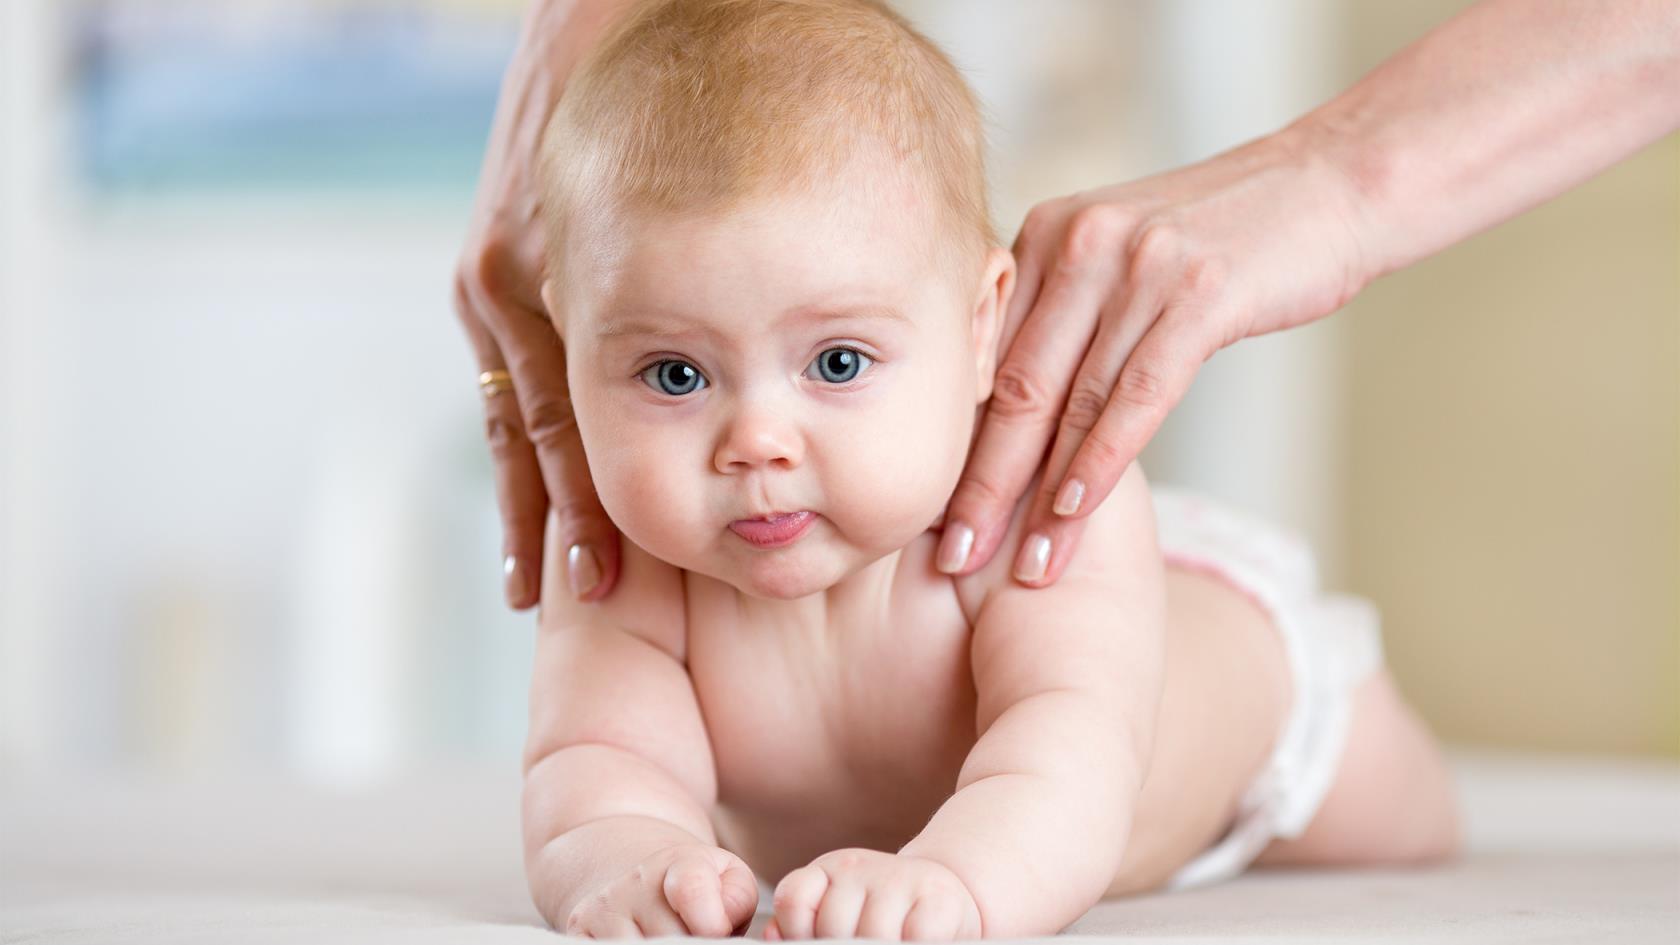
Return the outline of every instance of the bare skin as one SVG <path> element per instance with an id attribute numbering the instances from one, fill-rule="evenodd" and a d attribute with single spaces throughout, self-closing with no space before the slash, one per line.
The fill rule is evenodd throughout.
<path id="1" fill-rule="evenodd" d="M 974 572 L 1002 550 L 1027 585 L 1053 584 L 1071 561 L 1089 516 L 1185 393 L 1203 361 L 1224 345 L 1328 316 L 1371 282 L 1563 192 L 1680 126 L 1680 7 L 1666 0 L 1587 4 L 1564 0 L 1484 0 L 1393 56 L 1341 95 L 1272 135 L 1183 169 L 1044 201 L 1030 212 L 1014 245 L 1022 283 L 1004 320 L 1000 387 L 947 516 L 944 570 Z M 512 608 L 534 605 L 545 554 L 543 521 L 552 502 L 563 524 L 546 553 L 567 564 L 566 593 L 591 601 L 609 595 L 618 577 L 618 531 L 595 495 L 567 397 L 562 348 L 537 303 L 541 239 L 534 182 L 540 129 L 575 63 L 625 5 L 624 0 L 535 0 L 506 79 L 456 280 L 456 308 L 482 370 L 509 369 L 517 392 L 487 399 L 486 419 L 504 528 L 505 594 Z M 1002 539 L 1012 509 L 1033 477 L 1041 482 L 1026 535 L 1047 537 L 1053 552 L 1043 565 Z"/>
<path id="2" fill-rule="evenodd" d="M 894 852 L 910 844 L 956 787 L 964 760 L 975 744 L 975 690 L 970 659 L 971 625 L 962 600 L 977 591 L 974 579 L 943 579 L 931 566 L 938 535 L 930 532 L 904 551 L 892 584 L 892 607 L 904 622 L 875 632 L 826 635 L 829 647 L 764 626 L 742 631 L 729 587 L 691 576 L 684 586 L 690 624 L 681 662 L 656 647 L 640 647 L 635 658 L 664 666 L 674 688 L 683 664 L 693 696 L 677 730 L 705 729 L 713 759 L 716 794 L 690 840 L 650 835 L 655 851 L 676 842 L 716 845 L 772 884 L 826 854 L 859 848 Z M 1153 890 L 1217 839 L 1230 824 L 1241 794 L 1266 761 L 1290 703 L 1290 682 L 1279 639 L 1267 616 L 1233 588 L 1206 574 L 1168 568 L 1164 684 L 1149 773 L 1138 792 L 1123 855 L 1101 894 L 1107 897 Z M 1451 856 L 1458 847 L 1458 829 L 1446 769 L 1432 739 L 1382 671 L 1358 691 L 1348 754 L 1325 803 L 1302 838 L 1273 841 L 1258 862 L 1279 865 L 1415 864 Z M 540 886 L 559 877 L 533 863 L 533 894 L 556 929 L 614 935 L 615 927 L 586 916 L 591 895 L 607 884 L 611 867 L 566 890 Z M 618 928 L 628 934 L 722 934 L 750 920 L 757 895 L 743 875 L 727 923 L 682 925 L 673 905 L 671 924 Z M 537 676 L 560 686 L 574 628 L 546 624 L 539 645 Z M 789 902 L 779 889 L 772 938 L 820 935 L 811 905 Z M 658 582 L 663 565 L 628 544 L 626 580 L 639 589 Z M 527 810 L 555 779 L 577 776 L 578 769 L 558 765 L 531 773 Z M 1078 913 L 1007 932 L 969 927 L 967 935 L 1049 933 Z M 938 929 L 903 926 L 867 930 L 884 938 L 939 938 Z M 590 663 L 590 674 L 635 672 L 629 653 L 622 664 Z M 594 838 L 593 843 L 634 842 L 634 828 Z M 532 747 L 540 753 L 553 745 L 534 729 Z M 671 712 L 688 699 L 671 691 Z M 565 580 L 552 568 L 546 580 Z"/>
<path id="3" fill-rule="evenodd" d="M 1011 256 L 998 247 L 960 265 L 935 249 L 947 236 L 916 181 L 863 158 L 840 174 L 715 212 L 602 214 L 545 299 L 566 342 L 573 401 L 599 495 L 625 535 L 621 591 L 590 605 L 563 594 L 564 565 L 546 566 L 532 699 L 524 814 L 528 876 L 539 911 L 557 928 L 598 937 L 729 933 L 752 916 L 755 876 L 778 881 L 773 936 L 930 938 L 1051 934 L 1106 895 L 1154 887 L 1217 838 L 1276 736 L 1291 696 L 1277 636 L 1263 615 L 1218 581 L 1164 570 L 1146 483 L 1134 465 L 1098 513 L 1082 554 L 1055 586 L 1033 590 L 1013 581 L 1004 558 L 964 578 L 938 572 L 933 521 L 962 471 L 978 406 L 990 394 L 998 321 L 1014 282 Z M 1355 721 L 1380 776 L 1352 782 L 1327 809 L 1372 810 L 1381 817 L 1344 816 L 1323 832 L 1350 863 L 1442 856 L 1454 847 L 1451 804 L 1432 741 L 1390 711 Z M 740 529 L 774 513 L 804 516 L 809 529 L 773 548 L 749 541 Z M 841 381 L 815 371 L 837 349 L 860 355 L 868 367 Z M 1401 848 L 1377 821 L 1412 824 Z M 1295 857 L 1317 863 L 1318 841 L 1302 837 Z"/>

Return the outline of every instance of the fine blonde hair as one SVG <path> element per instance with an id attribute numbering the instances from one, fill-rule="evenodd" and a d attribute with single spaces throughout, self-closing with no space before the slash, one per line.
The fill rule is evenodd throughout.
<path id="1" fill-rule="evenodd" d="M 635 7 L 578 68 L 545 132 L 543 200 L 548 227 L 551 272 L 560 261 L 567 230 L 580 215 L 629 210 L 676 211 L 724 209 L 751 197 L 832 175 L 863 154 L 884 155 L 928 192 L 963 249 L 982 250 L 996 243 L 989 217 L 984 165 L 984 131 L 977 101 L 960 73 L 938 48 L 878 0 L 656 0 Z"/>

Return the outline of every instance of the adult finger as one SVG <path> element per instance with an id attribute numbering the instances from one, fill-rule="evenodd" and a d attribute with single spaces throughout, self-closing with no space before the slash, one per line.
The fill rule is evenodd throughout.
<path id="1" fill-rule="evenodd" d="M 527 436 L 533 445 L 550 502 L 560 522 L 561 548 L 547 549 L 548 553 L 564 553 L 569 586 L 579 600 L 597 600 L 609 593 L 618 575 L 619 556 L 618 533 L 602 508 L 590 477 L 567 386 L 564 350 L 546 314 L 516 304 L 500 302 L 489 290 L 481 289 L 472 293 L 481 310 L 489 313 L 489 324 L 507 361 L 514 383 Z"/>
<path id="2" fill-rule="evenodd" d="M 1200 305 L 1190 304 L 1167 310 L 1150 328 L 1127 359 L 1107 408 L 1083 441 L 1069 465 L 1065 479 L 1086 482 L 1090 494 L 1108 495 L 1130 462 L 1120 463 L 1119 458 L 1136 456 L 1151 439 L 1171 410 L 1183 399 L 1199 369 L 1218 347 L 1205 328 L 1215 322 Z"/>
<path id="3" fill-rule="evenodd" d="M 496 493 L 503 530 L 503 558 L 504 592 L 508 605 L 515 609 L 526 609 L 537 603 L 540 587 L 540 566 L 543 549 L 543 525 L 548 506 L 548 496 L 535 451 L 526 435 L 515 391 L 505 390 L 484 397 L 486 432 L 493 462 Z"/>
<path id="4" fill-rule="evenodd" d="M 1084 483 L 1068 478 L 1064 483 L 1064 475 L 1081 444 L 1109 404 L 1113 390 L 1126 359 L 1158 313 L 1159 284 L 1151 280 L 1130 279 L 1115 311 L 1105 310 L 1101 324 L 1071 386 L 1038 491 L 1026 510 L 1021 545 L 1013 551 L 1012 575 L 1018 582 L 1035 587 L 1052 583 L 1061 570 L 1051 571 L 1052 561 L 1065 562 L 1077 546 L 1083 526 L 1062 516 L 1059 510 L 1071 501 L 1075 507 L 1095 508 L 1108 493 L 1086 495 Z"/>
<path id="5" fill-rule="evenodd" d="M 1113 266 L 1090 224 L 1079 221 L 1101 217 L 1077 216 L 1053 273 L 998 370 L 976 445 L 950 502 L 936 564 L 943 573 L 969 573 L 988 562 L 1005 534 L 1016 503 L 1044 457 L 1062 407 L 1067 385 L 1092 336 L 1103 295 L 1108 291 Z"/>
<path id="6" fill-rule="evenodd" d="M 1181 400 L 1195 374 L 1208 355 L 1195 317 L 1183 307 L 1164 311 L 1129 356 L 1101 418 L 1080 444 L 1069 466 L 1068 478 L 1079 476 L 1106 497 L 1133 464 L 1112 468 L 1118 455 L 1135 455 L 1153 435 L 1169 411 Z M 1028 535 L 1017 558 L 1013 574 L 1019 582 L 1040 588 L 1057 581 L 1074 554 L 1088 518 L 1055 516 L 1041 500 L 1032 511 L 1036 523 L 1028 526 Z"/>
<path id="7" fill-rule="evenodd" d="M 1060 201 L 1050 201 L 1034 206 L 1027 214 L 1011 248 L 1017 264 L 1015 284 L 999 333 L 998 352 L 1008 352 L 1038 297 L 1044 282 L 1046 263 L 1053 258 L 1050 251 L 1052 227 L 1059 214 Z"/>
<path id="8" fill-rule="evenodd" d="M 1136 268 L 1115 310 L 1105 311 L 1103 320 L 1070 388 L 1041 482 L 1039 495 L 1029 514 L 1028 533 L 1052 511 L 1059 516 L 1075 516 L 1098 506 L 1107 494 L 1107 490 L 1097 491 L 1078 478 L 1066 474 L 1075 455 L 1110 404 L 1123 367 L 1138 343 L 1160 316 L 1163 294 L 1158 280 L 1140 277 Z M 1126 456 L 1119 459 L 1121 470 L 1136 457 Z"/>
<path id="9" fill-rule="evenodd" d="M 491 453 L 498 507 L 503 525 L 502 548 L 505 599 L 510 607 L 523 610 L 535 604 L 539 596 L 544 520 L 548 505 L 548 495 L 534 449 L 525 432 L 515 392 L 501 389 L 484 398 L 486 436 Z M 458 276 L 455 285 L 455 308 L 481 372 L 505 370 L 507 366 L 497 343 L 483 320 L 464 278 Z"/>

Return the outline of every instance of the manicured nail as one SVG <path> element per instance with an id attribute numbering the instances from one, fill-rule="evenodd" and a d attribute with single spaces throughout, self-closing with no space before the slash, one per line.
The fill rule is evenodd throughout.
<path id="1" fill-rule="evenodd" d="M 1053 508 L 1054 513 L 1061 516 L 1068 516 L 1077 512 L 1085 494 L 1085 487 L 1082 481 L 1075 479 L 1069 479 L 1064 483 L 1057 496 Z"/>
<path id="2" fill-rule="evenodd" d="M 953 574 L 961 570 L 966 564 L 971 553 L 975 538 L 973 530 L 965 525 L 958 523 L 946 526 L 936 554 L 936 567 L 942 573 Z"/>
<path id="3" fill-rule="evenodd" d="M 522 604 L 526 598 L 529 586 L 526 579 L 525 569 L 521 567 L 517 559 L 512 555 L 506 555 L 503 563 L 505 592 L 509 605 L 518 606 Z"/>
<path id="4" fill-rule="evenodd" d="M 568 578 L 575 597 L 581 598 L 593 589 L 599 583 L 601 576 L 598 560 L 590 548 L 583 544 L 574 544 L 568 549 L 567 556 Z"/>
<path id="5" fill-rule="evenodd" d="M 1051 543 L 1048 537 L 1036 534 L 1029 537 L 1023 546 L 1015 563 L 1013 575 L 1015 579 L 1024 583 L 1032 583 L 1040 580 L 1046 575 L 1051 551 Z"/>

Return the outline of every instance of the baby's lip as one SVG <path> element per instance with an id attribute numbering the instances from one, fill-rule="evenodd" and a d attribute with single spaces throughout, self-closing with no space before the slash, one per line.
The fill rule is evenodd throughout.
<path id="1" fill-rule="evenodd" d="M 786 546 L 796 541 L 806 533 L 817 518 L 816 513 L 806 510 L 792 512 L 776 512 L 760 517 L 734 520 L 730 523 L 729 528 L 748 543 L 760 548 L 772 548 Z"/>

